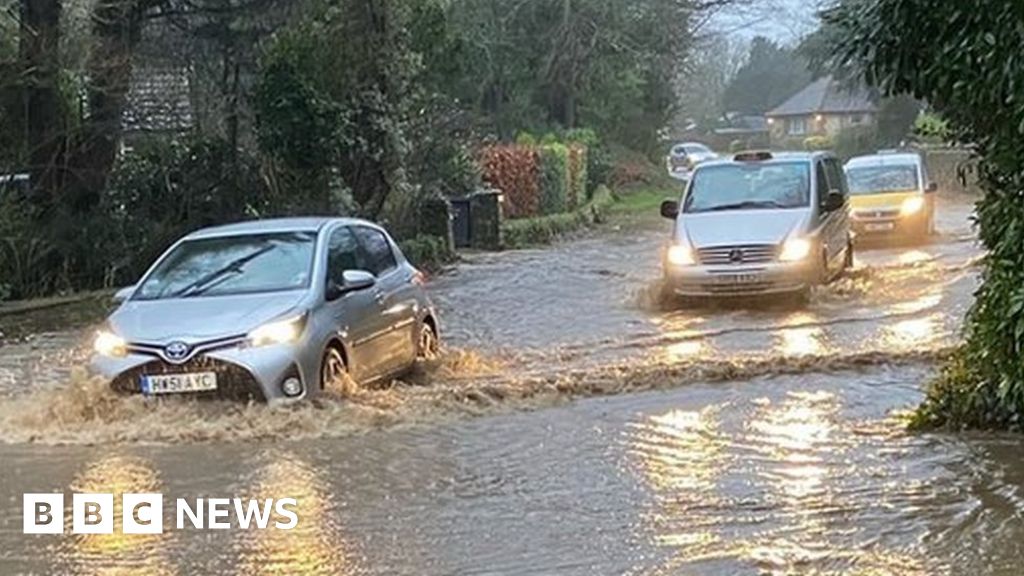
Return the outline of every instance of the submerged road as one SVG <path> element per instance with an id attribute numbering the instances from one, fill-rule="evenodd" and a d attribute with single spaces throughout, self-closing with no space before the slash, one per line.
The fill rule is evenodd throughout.
<path id="1" fill-rule="evenodd" d="M 726 308 L 662 311 L 650 301 L 664 230 L 621 231 L 559 244 L 552 249 L 477 256 L 433 283 L 453 350 L 435 371 L 387 389 L 362 391 L 347 399 L 281 410 L 237 406 L 147 403 L 111 397 L 93 383 L 69 372 L 80 359 L 84 332 L 46 334 L 0 349 L 0 572 L 316 574 L 1017 574 L 1024 541 L 1024 440 L 1014 436 L 905 434 L 899 414 L 921 400 L 923 383 L 935 372 L 931 356 L 954 342 L 978 278 L 969 202 L 946 199 L 940 204 L 939 236 L 925 246 L 862 251 L 850 277 L 816 292 L 806 310 Z M 170 497 L 297 497 L 300 523 L 294 531 L 169 531 L 160 536 L 25 536 L 21 534 L 21 493 L 53 491 L 161 492 Z"/>

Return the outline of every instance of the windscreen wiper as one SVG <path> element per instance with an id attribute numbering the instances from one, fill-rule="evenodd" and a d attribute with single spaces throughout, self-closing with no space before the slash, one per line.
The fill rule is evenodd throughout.
<path id="1" fill-rule="evenodd" d="M 718 211 L 735 210 L 747 208 L 785 208 L 787 207 L 775 201 L 767 200 L 752 200 L 737 203 L 715 206 L 707 209 L 704 211 Z"/>
<path id="2" fill-rule="evenodd" d="M 222 267 L 207 274 L 173 294 L 173 297 L 186 297 L 198 295 L 219 283 L 215 282 L 228 274 L 237 274 L 242 272 L 243 267 L 251 261 L 265 254 L 274 249 L 273 244 L 267 243 L 266 245 L 250 253 L 235 259 Z"/>

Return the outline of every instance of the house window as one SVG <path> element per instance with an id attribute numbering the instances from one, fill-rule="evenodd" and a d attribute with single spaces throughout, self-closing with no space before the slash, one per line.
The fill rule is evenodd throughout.
<path id="1" fill-rule="evenodd" d="M 807 134 L 808 130 L 808 123 L 807 118 L 803 117 L 793 118 L 788 120 L 788 134 L 792 136 L 798 136 Z"/>

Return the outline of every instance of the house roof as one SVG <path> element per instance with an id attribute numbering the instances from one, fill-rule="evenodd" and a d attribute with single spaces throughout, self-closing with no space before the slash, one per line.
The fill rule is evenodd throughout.
<path id="1" fill-rule="evenodd" d="M 873 112 L 877 110 L 877 106 L 873 103 L 867 90 L 862 85 L 852 89 L 842 85 L 831 76 L 826 76 L 816 80 L 795 94 L 776 108 L 767 112 L 765 116 L 791 116 L 808 115 L 822 113 L 854 113 Z"/>

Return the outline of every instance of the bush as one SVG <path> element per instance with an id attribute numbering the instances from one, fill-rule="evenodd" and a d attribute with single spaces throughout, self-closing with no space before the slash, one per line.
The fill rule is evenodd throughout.
<path id="1" fill-rule="evenodd" d="M 877 134 L 874 128 L 867 126 L 853 126 L 840 130 L 835 138 L 833 149 L 836 155 L 845 160 L 858 155 L 871 154 L 877 151 L 878 145 Z"/>
<path id="2" fill-rule="evenodd" d="M 540 206 L 539 187 L 539 152 L 532 147 L 513 145 L 499 145 L 484 148 L 481 152 L 481 169 L 484 182 L 502 191 L 505 199 L 505 215 L 510 218 L 516 218 L 536 215 Z"/>
<path id="3" fill-rule="evenodd" d="M 584 146 L 586 150 L 586 198 L 590 199 L 599 187 L 609 185 L 614 166 L 612 160 L 611 153 L 605 144 L 592 129 L 580 128 L 568 131 L 565 138 L 566 143 Z"/>
<path id="4" fill-rule="evenodd" d="M 569 209 L 574 209 L 584 203 L 587 198 L 587 165 L 588 151 L 586 147 L 578 144 L 574 144 L 568 147 L 568 163 L 569 179 L 568 186 L 567 205 Z"/>
<path id="5" fill-rule="evenodd" d="M 446 264 L 453 262 L 456 256 L 454 252 L 450 250 L 447 242 L 442 237 L 423 235 L 399 242 L 400 248 L 410 263 L 422 270 L 434 272 L 438 271 Z"/>
<path id="6" fill-rule="evenodd" d="M 733 154 L 749 149 L 749 146 L 746 140 L 737 139 L 730 142 L 729 147 L 729 152 Z"/>
<path id="7" fill-rule="evenodd" d="M 103 244 L 102 252 L 112 255 L 104 274 L 116 284 L 129 282 L 138 277 L 163 250 L 180 236 L 197 228 L 269 215 L 294 213 L 299 209 L 300 199 L 291 197 L 274 198 L 259 175 L 257 161 L 218 139 L 195 138 L 181 142 L 152 141 L 144 143 L 122 156 L 116 164 L 101 206 L 101 220 L 95 223 L 94 239 Z"/>
<path id="8" fill-rule="evenodd" d="M 604 221 L 610 206 L 614 203 L 614 199 L 607 187 L 600 187 L 589 202 L 576 211 L 502 222 L 503 241 L 505 248 L 513 249 L 536 245 L 547 244 L 564 235 L 590 225 Z"/>
<path id="9" fill-rule="evenodd" d="M 563 144 L 546 144 L 540 148 L 540 178 L 539 182 L 540 190 L 540 213 L 546 215 L 560 213 L 566 211 L 568 204 L 567 199 L 569 186 L 569 149 Z"/>
<path id="10" fill-rule="evenodd" d="M 806 138 L 803 142 L 803 149 L 809 151 L 818 151 L 829 150 L 833 148 L 833 143 L 831 138 L 827 136 L 813 136 Z"/>

